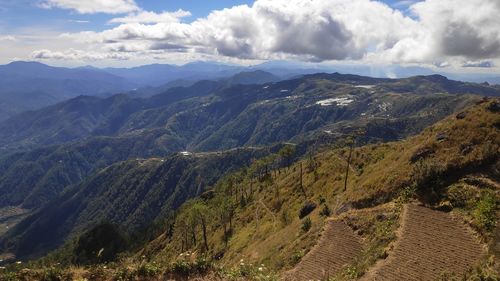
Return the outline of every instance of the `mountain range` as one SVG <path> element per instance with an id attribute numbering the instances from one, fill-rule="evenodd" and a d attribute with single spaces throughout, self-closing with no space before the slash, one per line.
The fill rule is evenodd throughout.
<path id="1" fill-rule="evenodd" d="M 109 220 L 132 229 L 144 228 L 167 210 L 175 210 L 185 201 L 204 192 L 229 170 L 247 165 L 254 159 L 265 156 L 251 153 L 252 149 L 263 148 L 280 143 L 295 143 L 314 147 L 336 142 L 360 129 L 365 133 L 357 140 L 360 144 L 400 140 L 417 133 L 448 115 L 480 101 L 486 96 L 499 96 L 500 91 L 497 87 L 449 80 L 442 76 L 419 76 L 401 79 L 374 78 L 354 75 L 330 74 L 316 74 L 275 82 L 267 82 L 277 78 L 264 72 L 240 73 L 230 79 L 200 81 L 186 87 L 175 87 L 158 94 L 142 98 L 127 94 L 120 94 L 107 97 L 80 96 L 39 110 L 20 114 L 0 123 L 0 143 L 2 150 L 0 157 L 0 207 L 18 206 L 30 213 L 41 210 L 23 221 L 13 235 L 32 244 L 20 244 L 15 252 L 20 256 L 35 256 L 61 245 L 69 237 L 82 232 L 100 220 Z M 129 194 L 137 187 L 142 195 L 119 199 L 115 202 L 127 206 L 128 212 L 101 212 L 106 208 L 90 197 L 97 195 L 106 206 L 113 206 L 108 200 L 115 198 L 115 189 Z M 51 206 L 62 206 L 90 213 L 76 214 L 66 220 L 59 216 L 48 222 Z M 51 239 L 41 238 L 37 240 L 32 237 L 40 233 L 39 227 L 53 229 L 57 223 L 64 227 Z M 175 153 L 183 152 L 187 155 L 237 149 L 225 156 L 211 155 L 194 157 L 195 162 L 186 162 L 189 158 Z M 182 188 L 179 179 L 162 178 L 177 169 L 176 178 L 187 172 Z M 127 177 L 159 170 L 137 183 Z M 253 78 L 258 77 L 263 84 L 244 83 L 249 75 Z M 205 163 L 214 172 L 199 172 L 198 168 Z M 154 213 L 154 216 L 137 217 L 137 212 Z M 145 197 L 146 190 L 155 194 L 150 200 Z M 172 190 L 180 190 L 182 197 L 175 197 Z M 54 214 L 71 213 L 57 209 Z"/>
<path id="2" fill-rule="evenodd" d="M 127 93 L 141 97 L 158 94 L 170 88 L 180 86 L 188 86 L 200 80 L 225 80 L 231 84 L 257 84 L 291 78 L 302 75 L 323 72 L 338 72 L 353 73 L 367 76 L 384 77 L 408 77 L 418 75 L 442 74 L 450 78 L 472 82 L 489 82 L 493 84 L 499 84 L 499 78 L 491 75 L 464 75 L 449 73 L 443 73 L 424 68 L 412 67 L 384 68 L 365 68 L 357 66 L 350 66 L 338 65 L 334 66 L 295 64 L 283 61 L 268 62 L 252 66 L 244 66 L 218 63 L 214 62 L 195 62 L 182 65 L 156 64 L 127 68 L 97 68 L 90 66 L 71 68 L 49 66 L 38 62 L 29 62 L 18 61 L 5 65 L 0 65 L 0 121 L 4 120 L 24 111 L 34 110 L 82 95 L 102 97 L 120 93 Z"/>

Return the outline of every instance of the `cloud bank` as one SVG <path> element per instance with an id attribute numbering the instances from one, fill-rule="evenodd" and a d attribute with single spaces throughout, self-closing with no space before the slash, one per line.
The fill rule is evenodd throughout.
<path id="1" fill-rule="evenodd" d="M 132 12 L 140 10 L 136 3 L 132 0 L 46 0 L 39 3 L 40 7 L 48 9 L 53 8 L 57 8 L 73 10 L 81 14 L 105 13 L 112 14 L 119 14 Z"/>
<path id="2" fill-rule="evenodd" d="M 145 56 L 166 53 L 190 53 L 247 60 L 292 59 L 307 61 L 356 61 L 399 64 L 410 63 L 440 65 L 481 65 L 480 61 L 497 61 L 500 56 L 500 6 L 499 0 L 427 0 L 410 4 L 406 14 L 379 1 L 367 0 L 256 0 L 252 6 L 243 5 L 211 12 L 206 18 L 200 18 L 185 24 L 182 19 L 192 14 L 183 10 L 159 13 L 140 11 L 132 0 L 110 0 L 106 1 L 89 1 L 84 3 L 106 3 L 117 2 L 128 3 L 131 13 L 124 17 L 114 18 L 109 22 L 117 25 L 101 32 L 91 31 L 61 35 L 79 43 L 84 43 L 111 56 L 128 56 L 132 53 Z M 62 53 L 44 50 L 44 58 L 60 58 Z M 89 6 L 74 8 L 81 12 L 106 8 Z M 49 0 L 69 5 L 70 0 Z M 35 58 L 40 53 L 34 53 Z"/>

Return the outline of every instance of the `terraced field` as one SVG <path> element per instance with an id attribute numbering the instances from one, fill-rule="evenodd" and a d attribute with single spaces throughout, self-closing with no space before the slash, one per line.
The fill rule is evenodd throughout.
<path id="1" fill-rule="evenodd" d="M 363 281 L 384 280 L 434 280 L 444 272 L 460 275 L 478 261 L 483 254 L 484 249 L 471 232 L 463 223 L 452 218 L 449 214 L 414 205 L 407 205 L 403 216 L 402 227 L 398 240 L 395 244 L 394 249 L 386 260 L 380 262 L 362 278 Z"/>
<path id="2" fill-rule="evenodd" d="M 363 248 L 362 240 L 343 222 L 334 220 L 328 221 L 322 236 L 318 243 L 309 253 L 305 255 L 300 263 L 292 270 L 284 274 L 283 280 L 289 281 L 318 280 L 326 280 L 330 276 L 337 274 L 344 266 L 353 262 L 360 254 Z"/>

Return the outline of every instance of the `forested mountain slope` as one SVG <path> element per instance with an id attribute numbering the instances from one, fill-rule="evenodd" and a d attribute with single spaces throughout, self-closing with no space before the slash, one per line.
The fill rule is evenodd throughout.
<path id="1" fill-rule="evenodd" d="M 163 93 L 146 99 L 136 99 L 121 95 L 104 99 L 81 97 L 37 111 L 19 115 L 0 124 L 0 146 L 4 149 L 27 149 L 43 145 L 57 144 L 93 136 L 115 136 L 155 128 L 166 128 L 170 136 L 181 138 L 186 147 L 203 150 L 210 149 L 225 149 L 239 146 L 307 138 L 311 134 L 323 131 L 337 131 L 343 123 L 367 124 L 384 123 L 392 135 L 406 136 L 405 123 L 413 123 L 410 127 L 416 127 L 413 133 L 445 116 L 458 108 L 470 103 L 470 98 L 462 94 L 498 95 L 500 90 L 493 87 L 426 77 L 418 77 L 411 79 L 389 80 L 350 75 L 332 74 L 316 74 L 301 78 L 262 85 L 242 85 L 228 86 L 223 82 L 203 81 L 186 88 L 172 88 Z M 450 83 L 468 86 L 446 86 Z M 286 122 L 292 117 L 293 124 Z M 415 90 L 415 79 L 419 81 Z"/>

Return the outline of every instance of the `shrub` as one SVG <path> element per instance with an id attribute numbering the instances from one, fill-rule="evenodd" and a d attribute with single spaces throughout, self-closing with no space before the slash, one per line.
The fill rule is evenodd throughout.
<path id="1" fill-rule="evenodd" d="M 315 203 L 311 202 L 306 202 L 302 207 L 299 212 L 299 218 L 301 219 L 310 214 L 317 206 Z"/>
<path id="2" fill-rule="evenodd" d="M 310 218 L 306 218 L 305 220 L 304 218 L 301 229 L 305 232 L 308 232 L 312 226 L 312 222 Z"/>
<path id="3" fill-rule="evenodd" d="M 475 222 L 479 228 L 488 232 L 493 230 L 496 225 L 496 218 L 495 214 L 496 210 L 496 204 L 497 204 L 495 196 L 492 191 L 488 191 L 484 193 L 482 197 L 481 197 L 472 213 Z"/>
<path id="4" fill-rule="evenodd" d="M 295 253 L 294 253 L 291 258 L 291 264 L 294 265 L 298 264 L 305 254 L 305 252 L 304 251 L 300 251 Z"/>
<path id="5" fill-rule="evenodd" d="M 289 225 L 291 221 L 290 214 L 290 213 L 288 209 L 284 209 L 281 213 L 280 219 L 282 223 L 283 226 Z"/>
<path id="6" fill-rule="evenodd" d="M 192 270 L 192 268 L 190 263 L 184 260 L 176 260 L 172 265 L 172 272 L 183 276 L 189 276 Z"/>
<path id="7" fill-rule="evenodd" d="M 69 272 L 63 270 L 59 268 L 51 267 L 50 268 L 44 269 L 41 279 L 43 281 L 69 281 L 73 280 L 73 275 Z"/>
<path id="8" fill-rule="evenodd" d="M 135 280 L 135 273 L 130 270 L 127 268 L 119 268 L 114 275 L 113 280 L 120 281 L 130 281 Z"/>
<path id="9" fill-rule="evenodd" d="M 465 184 L 457 184 L 452 186 L 448 189 L 447 196 L 450 202 L 454 208 L 462 208 L 470 206 L 474 203 L 476 194 L 476 192 L 472 186 Z"/>
<path id="10" fill-rule="evenodd" d="M 322 209 L 320 213 L 321 216 L 328 217 L 331 215 L 331 211 L 329 207 L 325 204 Z"/>
<path id="11" fill-rule="evenodd" d="M 412 200 L 416 198 L 416 186 L 414 185 L 409 185 L 411 186 L 407 186 L 402 189 L 399 195 L 399 199 L 400 199 L 402 203 L 408 203 Z"/>
<path id="12" fill-rule="evenodd" d="M 98 281 L 107 279 L 106 273 L 103 267 L 101 266 L 91 266 L 89 270 L 85 277 L 89 280 Z"/>
<path id="13" fill-rule="evenodd" d="M 137 275 L 140 277 L 154 277 L 160 274 L 161 270 L 159 266 L 154 262 L 150 263 L 148 262 L 144 262 L 138 267 L 137 271 Z"/>
<path id="14" fill-rule="evenodd" d="M 74 250 L 74 259 L 76 264 L 92 264 L 115 261 L 119 253 L 124 251 L 127 247 L 127 242 L 126 240 L 116 226 L 108 223 L 102 223 L 84 234 L 80 237 Z"/>

